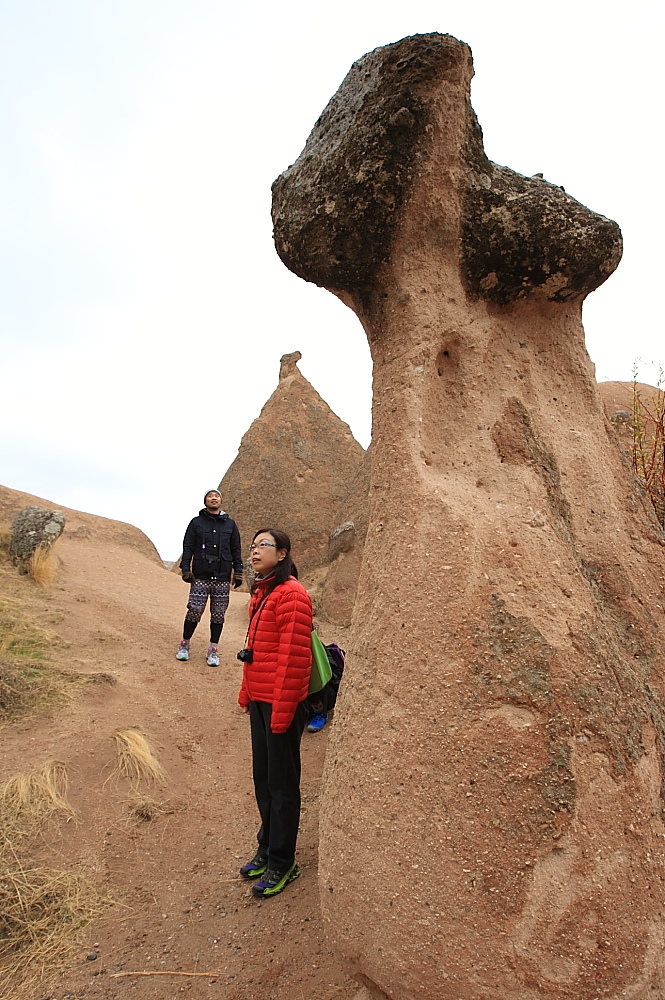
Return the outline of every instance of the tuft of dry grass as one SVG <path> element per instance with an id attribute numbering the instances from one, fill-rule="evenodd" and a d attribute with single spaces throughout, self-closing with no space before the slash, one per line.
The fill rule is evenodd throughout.
<path id="1" fill-rule="evenodd" d="M 152 747 L 147 738 L 136 729 L 129 729 L 115 732 L 114 737 L 116 743 L 117 761 L 109 780 L 116 781 L 121 778 L 127 778 L 135 788 L 142 783 L 166 785 L 168 778 L 167 773 L 158 760 Z"/>
<path id="2" fill-rule="evenodd" d="M 17 775 L 10 779 L 0 791 L 0 823 L 3 837 L 5 841 L 17 835 L 26 836 L 33 833 L 56 813 L 64 814 L 68 819 L 73 818 L 74 812 L 67 800 L 68 781 L 66 765 L 62 761 L 52 760 L 45 764 L 41 770 Z"/>
<path id="3" fill-rule="evenodd" d="M 110 901 L 101 897 L 80 873 L 40 867 L 25 867 L 14 855 L 0 861 L 0 994 L 18 1000 L 37 997 L 36 987 L 46 974 L 52 974 L 75 946 L 78 932 L 109 905 Z"/>
<path id="4" fill-rule="evenodd" d="M 39 586 L 45 586 L 53 581 L 55 574 L 55 557 L 51 546 L 38 546 L 33 552 L 30 557 L 27 564 L 28 577 Z"/>

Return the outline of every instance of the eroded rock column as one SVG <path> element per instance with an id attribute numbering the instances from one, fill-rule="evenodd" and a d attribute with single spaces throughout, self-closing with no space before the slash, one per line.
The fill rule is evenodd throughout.
<path id="1" fill-rule="evenodd" d="M 610 438 L 582 334 L 581 301 L 616 268 L 622 251 L 619 228 L 541 178 L 525 178 L 487 160 L 468 94 L 473 65 L 468 47 L 447 35 L 409 37 L 357 61 L 318 121 L 299 160 L 275 182 L 273 212 L 277 251 L 287 266 L 305 279 L 327 287 L 356 311 L 366 331 L 374 360 L 373 434 L 369 524 L 354 618 L 354 636 L 330 741 L 321 818 L 320 885 L 328 932 L 353 975 L 377 997 L 482 1000 L 665 996 L 663 766 L 665 723 L 663 688 L 665 537 Z"/>

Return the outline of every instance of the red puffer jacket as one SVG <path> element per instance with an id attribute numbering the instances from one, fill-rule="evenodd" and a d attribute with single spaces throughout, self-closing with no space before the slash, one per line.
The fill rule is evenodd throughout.
<path id="1" fill-rule="evenodd" d="M 299 703 L 307 697 L 311 670 L 312 603 L 309 594 L 294 577 L 277 586 L 262 605 L 270 580 L 259 582 L 249 605 L 250 624 L 247 646 L 253 650 L 253 662 L 243 664 L 243 679 L 238 699 L 240 706 L 247 707 L 250 700 L 272 703 L 271 727 L 272 733 L 283 733 L 289 728 Z"/>

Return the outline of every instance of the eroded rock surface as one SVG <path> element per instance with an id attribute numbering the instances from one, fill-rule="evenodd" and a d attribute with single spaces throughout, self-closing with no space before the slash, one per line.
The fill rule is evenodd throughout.
<path id="1" fill-rule="evenodd" d="M 328 535 L 335 524 L 340 503 L 348 494 L 365 454 L 364 449 L 354 438 L 347 424 L 339 419 L 297 368 L 300 352 L 294 352 L 281 358 L 279 384 L 243 438 L 236 458 L 225 474 L 220 484 L 224 505 L 238 523 L 243 545 L 249 542 L 257 529 L 266 526 L 279 527 L 291 536 L 294 557 L 301 573 L 326 565 L 328 554 Z"/>
<path id="2" fill-rule="evenodd" d="M 320 872 L 322 903 L 330 937 L 368 995 L 396 1000 L 536 1000 L 665 997 L 663 766 L 665 755 L 664 659 L 665 537 L 614 442 L 584 345 L 581 300 L 616 268 L 622 250 L 619 228 L 541 178 L 524 178 L 487 161 L 469 98 L 472 63 L 469 48 L 450 36 L 432 34 L 405 39 L 359 59 L 319 119 L 300 158 L 274 184 L 275 243 L 282 260 L 299 276 L 329 288 L 357 312 L 368 336 L 374 361 L 373 433 L 369 520 L 354 616 L 354 634 L 329 746 L 321 819 Z"/>
<path id="3" fill-rule="evenodd" d="M 330 533 L 328 551 L 329 565 L 321 592 L 320 609 L 325 617 L 336 624 L 345 626 L 351 624 L 369 518 L 369 501 L 371 458 L 371 445 L 357 470 L 348 492 L 344 498 L 337 513 L 335 526 Z"/>

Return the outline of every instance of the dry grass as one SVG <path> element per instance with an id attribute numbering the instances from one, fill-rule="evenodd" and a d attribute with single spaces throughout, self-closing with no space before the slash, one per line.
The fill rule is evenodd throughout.
<path id="1" fill-rule="evenodd" d="M 28 577 L 39 586 L 45 586 L 51 583 L 55 577 L 57 558 L 53 551 L 53 546 L 40 546 L 33 552 L 25 566 Z M 0 562 L 8 567 L 12 566 L 13 561 L 10 552 L 10 547 L 12 532 L 10 528 L 0 528 Z M 15 573 L 17 569 L 13 568 Z"/>
<path id="2" fill-rule="evenodd" d="M 129 813 L 130 819 L 140 823 L 147 822 L 151 822 L 162 815 L 173 811 L 168 805 L 148 797 L 143 797 L 130 804 Z"/>
<path id="3" fill-rule="evenodd" d="M 56 563 L 52 547 L 48 546 L 39 546 L 34 551 L 28 560 L 27 569 L 28 575 L 33 582 L 40 586 L 45 586 L 53 581 L 55 574 Z"/>
<path id="4" fill-rule="evenodd" d="M 647 404 L 640 393 L 635 370 L 633 382 L 632 425 L 633 444 L 632 451 L 633 466 L 637 476 L 647 493 L 661 526 L 665 528 L 665 390 L 665 371 L 661 366 L 655 392 Z"/>
<path id="5" fill-rule="evenodd" d="M 0 791 L 0 821 L 3 839 L 6 841 L 18 835 L 25 836 L 32 834 L 57 813 L 73 819 L 74 812 L 67 800 L 68 780 L 66 766 L 62 761 L 53 760 L 46 763 L 42 769 L 36 772 L 19 774 L 8 781 Z"/>
<path id="6" fill-rule="evenodd" d="M 78 932 L 111 902 L 102 898 L 80 873 L 37 865 L 23 857 L 29 847 L 28 836 L 37 835 L 55 814 L 71 819 L 73 811 L 67 800 L 67 777 L 65 765 L 58 761 L 49 761 L 39 772 L 15 776 L 0 791 L 0 978 L 0 996 L 11 996 L 13 1000 L 31 1000 L 43 994 L 36 989 L 46 975 L 52 975 L 68 957 L 77 941 Z"/>
<path id="7" fill-rule="evenodd" d="M 11 529 L 7 528 L 0 528 L 0 559 L 5 562 L 10 562 L 9 550 L 12 534 Z"/>
<path id="8" fill-rule="evenodd" d="M 66 643 L 54 633 L 40 626 L 28 615 L 25 604 L 19 597 L 0 592 L 0 722 L 16 718 L 36 710 L 45 710 L 64 703 L 71 692 L 73 678 L 64 674 L 50 663 L 48 657 L 51 650 L 65 647 Z"/>
<path id="9" fill-rule="evenodd" d="M 0 724 L 52 711 L 56 708 L 67 703 L 83 680 L 76 675 L 64 672 L 48 662 L 37 663 L 18 660 L 10 661 L 0 660 Z"/>
<path id="10" fill-rule="evenodd" d="M 81 874 L 42 867 L 24 867 L 14 854 L 0 863 L 0 995 L 20 1000 L 42 996 L 35 990 L 45 974 L 53 974 L 75 946 L 78 932 L 109 905 L 109 900 L 103 899 Z"/>
<path id="11" fill-rule="evenodd" d="M 151 745 L 145 736 L 134 728 L 115 732 L 114 737 L 116 743 L 117 757 L 116 764 L 109 780 L 116 781 L 121 778 L 129 779 L 133 787 L 138 787 L 141 783 L 166 785 L 168 778 L 166 772 L 158 760 Z"/>
<path id="12" fill-rule="evenodd" d="M 54 633 L 38 625 L 27 616 L 23 602 L 18 598 L 0 593 L 0 657 L 24 657 L 34 660 L 43 660 L 51 647 L 65 645 Z"/>

